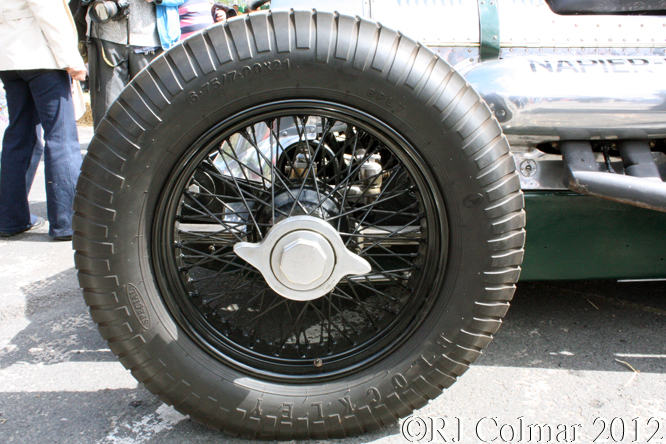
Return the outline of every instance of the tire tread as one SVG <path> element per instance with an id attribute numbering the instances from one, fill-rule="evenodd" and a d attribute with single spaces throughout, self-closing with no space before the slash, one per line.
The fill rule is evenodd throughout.
<path id="1" fill-rule="evenodd" d="M 292 440 L 305 438 L 326 439 L 362 433 L 390 423 L 425 405 L 457 380 L 481 354 L 501 325 L 519 277 L 525 237 L 524 200 L 507 140 L 487 106 L 469 84 L 445 62 L 417 42 L 380 25 L 344 15 L 309 11 L 280 11 L 267 14 L 256 14 L 213 27 L 177 46 L 139 75 L 99 127 L 84 166 L 75 207 L 75 259 L 85 300 L 100 331 L 122 363 L 149 390 L 182 412 L 230 434 L 255 438 Z M 220 400 L 203 395 L 192 381 L 171 373 L 169 363 L 156 358 L 167 347 L 158 336 L 151 337 L 134 318 L 118 296 L 128 291 L 119 282 L 113 261 L 114 241 L 109 236 L 109 225 L 115 222 L 115 198 L 125 185 L 123 166 L 140 151 L 139 140 L 144 132 L 161 124 L 160 114 L 184 92 L 186 84 L 216 71 L 230 61 L 251 59 L 257 54 L 273 50 L 280 54 L 313 49 L 317 63 L 328 63 L 335 59 L 348 61 L 355 70 L 381 72 L 387 84 L 406 86 L 424 104 L 438 112 L 446 131 L 455 132 L 462 142 L 462 153 L 477 169 L 475 177 L 484 193 L 484 204 L 480 211 L 492 236 L 487 243 L 488 261 L 483 273 L 484 293 L 473 304 L 473 317 L 452 337 L 442 339 L 443 352 L 418 359 L 404 377 L 407 383 L 382 397 L 378 404 L 359 406 L 353 413 L 326 415 L 322 418 L 295 418 L 287 422 L 267 413 L 257 418 L 246 408 L 226 409 Z"/>

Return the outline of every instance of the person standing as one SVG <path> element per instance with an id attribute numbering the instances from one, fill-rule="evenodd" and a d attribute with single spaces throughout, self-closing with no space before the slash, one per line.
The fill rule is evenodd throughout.
<path id="1" fill-rule="evenodd" d="M 163 50 L 167 50 L 178 42 L 181 38 L 181 25 L 179 13 L 179 6 L 186 2 L 186 0 L 153 0 L 156 6 L 157 26 L 158 32 Z"/>
<path id="2" fill-rule="evenodd" d="M 88 48 L 88 58 L 90 73 L 90 84 L 91 106 L 94 129 L 98 126 L 108 109 L 132 78 L 161 53 L 162 48 L 157 26 L 156 8 L 152 0 L 128 0 L 129 8 L 121 10 L 107 21 L 101 22 L 95 19 L 93 11 L 94 4 L 89 5 L 87 19 L 89 41 Z"/>
<path id="3" fill-rule="evenodd" d="M 230 18 L 237 16 L 237 14 L 235 10 L 219 2 L 215 2 L 211 8 L 212 19 L 216 23 L 222 22 Z"/>
<path id="4" fill-rule="evenodd" d="M 74 23 L 65 0 L 2 0 L 0 8 L 0 78 L 6 93 L 9 121 L 3 140 L 0 177 L 0 237 L 10 237 L 41 225 L 44 221 L 29 213 L 26 177 L 37 141 L 36 126 L 40 122 L 44 131 L 44 154 L 49 234 L 54 240 L 71 240 L 72 230 L 73 200 L 81 163 L 81 156 L 71 91 L 71 77 L 77 80 L 85 80 L 86 69 L 77 48 L 77 38 Z"/>

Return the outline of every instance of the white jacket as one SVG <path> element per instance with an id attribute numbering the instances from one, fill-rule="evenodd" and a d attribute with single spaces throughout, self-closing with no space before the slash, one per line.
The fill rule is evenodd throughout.
<path id="1" fill-rule="evenodd" d="M 76 30 L 70 11 L 65 0 L 0 0 L 0 70 L 57 69 L 83 66 L 84 63 L 78 51 L 78 42 Z"/>

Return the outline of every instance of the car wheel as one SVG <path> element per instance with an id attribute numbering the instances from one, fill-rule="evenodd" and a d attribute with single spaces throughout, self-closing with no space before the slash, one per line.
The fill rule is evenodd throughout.
<path id="1" fill-rule="evenodd" d="M 437 396 L 475 361 L 501 324 L 518 279 L 524 244 L 523 198 L 508 145 L 488 107 L 458 73 L 424 46 L 376 23 L 335 13 L 289 11 L 253 14 L 207 29 L 163 54 L 133 80 L 99 125 L 84 162 L 75 200 L 74 245 L 80 284 L 93 318 L 114 354 L 146 388 L 183 413 L 214 428 L 242 437 L 283 440 L 348 436 L 370 431 L 405 416 Z"/>

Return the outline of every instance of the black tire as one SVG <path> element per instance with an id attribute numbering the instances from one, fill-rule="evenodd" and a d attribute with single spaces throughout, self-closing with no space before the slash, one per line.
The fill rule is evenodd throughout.
<path id="1" fill-rule="evenodd" d="M 101 121 L 84 162 L 75 200 L 74 246 L 80 284 L 93 318 L 113 352 L 140 383 L 176 409 L 213 428 L 244 437 L 281 440 L 340 437 L 364 433 L 404 417 L 436 397 L 474 362 L 499 328 L 515 289 L 523 254 L 525 216 L 519 182 L 506 139 L 486 105 L 460 75 L 427 48 L 377 23 L 332 13 L 295 11 L 251 14 L 208 29 L 163 54 L 135 78 Z M 214 171 L 205 179 L 212 157 L 211 145 L 264 121 L 271 129 L 279 115 L 316 115 L 319 122 L 344 122 L 350 132 L 382 145 L 381 153 L 403 166 L 410 197 L 420 210 L 417 249 L 406 252 L 411 268 L 401 278 L 388 278 L 404 300 L 374 337 L 371 332 L 340 346 L 330 332 L 331 318 L 321 320 L 320 341 L 329 340 L 329 354 L 317 357 L 316 345 L 303 352 L 299 333 L 294 342 L 299 356 L 256 350 L 228 331 L 214 310 L 205 311 L 192 278 L 194 268 L 182 252 L 196 246 L 179 224 L 188 216 L 188 199 L 225 200 L 227 191 L 202 195 L 203 181 L 231 177 Z M 376 198 L 367 207 L 379 212 Z M 351 171 L 351 163 L 334 171 Z M 338 135 L 345 143 L 355 137 Z M 356 364 L 347 359 L 354 352 Z"/>

